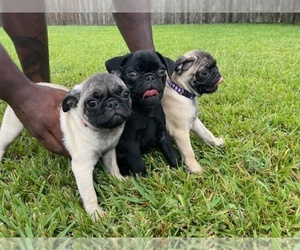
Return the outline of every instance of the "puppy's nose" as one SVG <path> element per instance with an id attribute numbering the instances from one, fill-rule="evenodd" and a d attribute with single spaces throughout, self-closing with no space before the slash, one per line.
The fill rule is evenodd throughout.
<path id="1" fill-rule="evenodd" d="M 155 77 L 152 75 L 148 75 L 147 77 L 146 75 L 146 80 L 147 82 L 151 82 L 155 80 Z"/>
<path id="2" fill-rule="evenodd" d="M 108 102 L 107 105 L 109 109 L 114 109 L 118 108 L 119 104 L 119 102 L 115 100 L 112 100 Z"/>

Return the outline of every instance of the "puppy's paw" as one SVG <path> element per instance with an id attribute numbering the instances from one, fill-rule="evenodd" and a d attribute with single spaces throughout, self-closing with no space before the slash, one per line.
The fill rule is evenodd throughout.
<path id="1" fill-rule="evenodd" d="M 126 177 L 125 177 L 119 172 L 115 173 L 112 173 L 113 176 L 119 180 L 122 181 L 126 180 Z"/>
<path id="2" fill-rule="evenodd" d="M 224 146 L 225 144 L 225 142 L 223 138 L 215 138 L 214 143 L 213 147 L 214 146 Z"/>
<path id="3" fill-rule="evenodd" d="M 201 174 L 203 172 L 203 168 L 197 163 L 199 162 L 194 161 L 196 162 L 190 163 L 186 162 L 187 167 L 190 172 L 192 173 L 196 173 Z"/>
<path id="4" fill-rule="evenodd" d="M 126 179 L 121 173 L 119 167 L 115 166 L 117 167 L 112 167 L 108 168 L 108 170 L 112 176 L 113 176 L 119 180 L 122 181 Z"/>
<path id="5" fill-rule="evenodd" d="M 207 145 L 213 147 L 217 147 L 225 145 L 225 143 L 224 139 L 220 137 L 216 137 L 211 133 L 210 132 L 209 136 L 203 137 L 202 139 L 205 143 Z"/>
<path id="6" fill-rule="evenodd" d="M 190 172 L 194 173 L 201 174 L 203 173 L 203 169 L 200 167 L 198 168 L 189 168 Z"/>
<path id="7" fill-rule="evenodd" d="M 104 216 L 105 216 L 106 212 L 98 205 L 95 209 L 89 209 L 89 211 L 87 211 L 88 214 L 91 218 L 93 222 L 95 222 L 99 221 L 99 219 Z"/>

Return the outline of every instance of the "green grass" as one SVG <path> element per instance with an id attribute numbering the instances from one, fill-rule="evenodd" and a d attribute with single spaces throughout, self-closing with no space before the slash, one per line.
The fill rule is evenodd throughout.
<path id="1" fill-rule="evenodd" d="M 95 185 L 101 205 L 108 213 L 99 223 L 93 223 L 84 212 L 68 160 L 48 152 L 26 132 L 8 149 L 4 163 L 0 167 L 0 237 L 169 237 L 300 237 L 300 145 L 299 141 L 300 133 L 299 99 L 300 61 L 299 25 L 224 25 L 213 25 L 170 25 L 154 26 L 154 38 L 157 51 L 175 60 L 182 54 L 193 49 L 206 50 L 214 55 L 225 80 L 216 93 L 199 98 L 200 117 L 204 124 L 217 136 L 223 136 L 226 141 L 226 149 L 210 148 L 192 134 L 192 141 L 198 161 L 206 170 L 202 176 L 190 174 L 182 168 L 170 170 L 160 152 L 153 151 L 144 156 L 149 172 L 149 178 L 130 178 L 123 182 L 113 179 L 99 162 L 95 171 Z M 116 27 L 49 27 L 52 81 L 71 87 L 97 71 L 104 71 L 104 61 L 111 57 L 124 54 L 128 51 Z M 0 39 L 13 58 L 17 61 L 13 46 L 4 32 L 0 29 Z M 6 105 L 0 101 L 0 119 Z"/>

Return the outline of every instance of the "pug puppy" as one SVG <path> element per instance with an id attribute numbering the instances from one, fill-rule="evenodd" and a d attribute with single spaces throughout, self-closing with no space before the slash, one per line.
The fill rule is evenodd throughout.
<path id="1" fill-rule="evenodd" d="M 196 160 L 194 152 L 191 145 L 189 133 L 191 131 L 193 132 L 208 145 L 215 146 L 220 146 L 224 144 L 224 140 L 221 138 L 216 138 L 203 124 L 198 117 L 198 106 L 197 97 L 214 92 L 218 89 L 218 85 L 224 80 L 220 73 L 216 64 L 216 60 L 208 53 L 204 51 L 195 50 L 189 52 L 182 56 L 175 62 L 176 66 L 171 78 L 167 80 L 167 83 L 162 101 L 162 105 L 166 116 L 166 123 L 169 134 L 174 138 L 187 166 L 191 172 L 202 172 L 202 168 Z"/>
<path id="2" fill-rule="evenodd" d="M 91 216 L 94 221 L 98 220 L 99 216 L 102 216 L 104 212 L 98 204 L 95 190 L 93 186 L 93 169 L 99 158 L 102 157 L 103 162 L 109 172 L 119 179 L 123 178 L 117 165 L 115 148 L 124 129 L 125 122 L 131 114 L 131 105 L 130 92 L 124 83 L 116 76 L 106 73 L 100 73 L 92 76 L 69 91 L 62 103 L 62 108 L 60 112 L 60 123 L 64 138 L 64 144 L 71 157 L 71 165 L 82 201 L 87 214 Z M 2 160 L 3 155 L 8 145 L 21 133 L 23 126 L 14 113 L 12 109 L 8 106 L 5 112 L 2 125 L 0 132 L 0 160 Z M 66 89 L 58 85 L 47 83 L 39 83 L 42 85 L 55 88 Z"/>
<path id="3" fill-rule="evenodd" d="M 123 80 L 129 89 L 132 97 L 132 113 L 125 126 L 124 131 L 116 148 L 117 156 L 117 161 L 122 175 L 137 174 L 143 176 L 147 175 L 146 167 L 142 159 L 142 154 L 148 150 L 152 145 L 158 145 L 171 167 L 177 167 L 178 163 L 177 155 L 175 151 L 170 137 L 166 129 L 165 115 L 162 108 L 161 103 L 165 87 L 166 79 L 166 74 L 171 75 L 175 65 L 173 61 L 156 52 L 146 50 L 142 50 L 119 57 L 112 58 L 105 63 L 108 72 L 115 74 Z"/>

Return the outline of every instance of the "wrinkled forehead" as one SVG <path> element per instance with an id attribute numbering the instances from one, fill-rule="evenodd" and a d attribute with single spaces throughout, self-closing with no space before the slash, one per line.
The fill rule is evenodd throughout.
<path id="1" fill-rule="evenodd" d="M 113 75 L 105 75 L 105 76 L 98 77 L 100 76 L 95 76 L 88 79 L 87 79 L 85 83 L 82 91 L 84 95 L 90 95 L 96 92 L 100 95 L 108 95 L 108 94 L 117 92 L 127 88 L 123 81 L 117 77 Z"/>
<path id="2" fill-rule="evenodd" d="M 163 64 L 157 54 L 151 51 L 141 51 L 133 54 L 131 58 L 130 63 L 132 66 L 142 68 L 146 67 L 150 65 L 155 68 L 156 66 L 157 68 L 159 67 Z"/>
<path id="3" fill-rule="evenodd" d="M 157 54 L 153 51 L 149 50 L 138 50 L 140 51 L 133 52 L 132 55 L 132 60 L 134 60 L 142 58 L 153 58 L 151 59 L 155 58 L 158 58 Z"/>
<path id="4" fill-rule="evenodd" d="M 198 66 L 202 66 L 206 64 L 214 65 L 216 64 L 216 60 L 214 59 L 212 55 L 204 51 L 194 50 L 195 51 L 191 51 L 185 54 L 185 57 L 194 57 L 196 62 L 200 65 Z"/>

